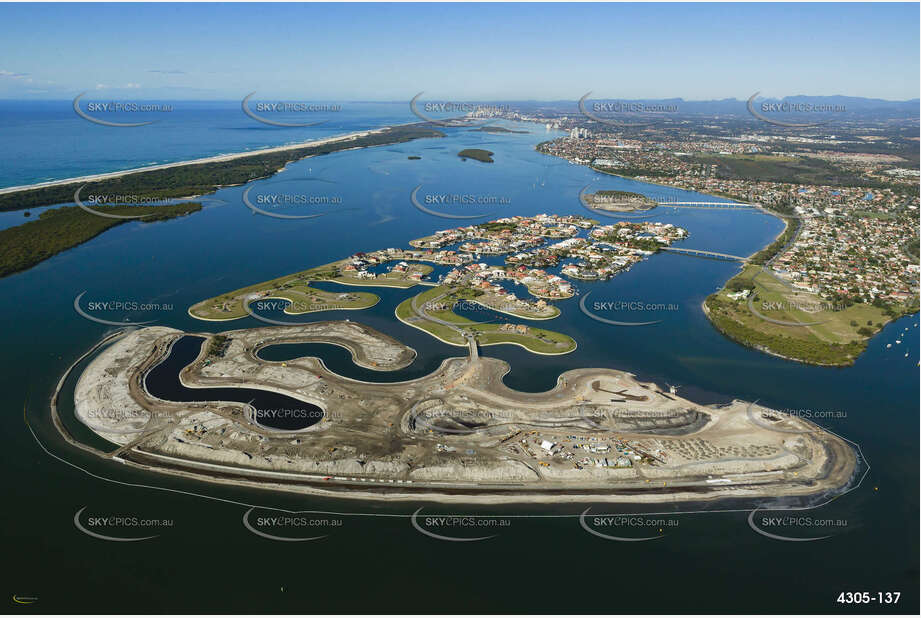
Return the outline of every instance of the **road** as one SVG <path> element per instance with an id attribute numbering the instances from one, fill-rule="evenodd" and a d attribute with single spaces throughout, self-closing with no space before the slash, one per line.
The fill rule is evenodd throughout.
<path id="1" fill-rule="evenodd" d="M 419 317 L 450 328 L 456 332 L 467 341 L 469 352 L 469 359 L 470 363 L 474 363 L 479 360 L 478 348 L 475 336 L 473 333 L 461 329 L 458 325 L 432 316 L 426 313 L 424 309 L 417 306 L 417 301 L 420 295 L 416 295 L 411 301 L 411 307 L 414 313 Z M 434 304 L 455 292 L 457 288 L 452 288 L 429 302 Z"/>
<path id="2" fill-rule="evenodd" d="M 722 253 L 704 250 L 676 247 L 662 247 L 662 250 L 677 253 L 683 253 L 705 257 L 714 257 L 741 261 L 743 262 L 747 262 L 749 258 L 745 257 Z"/>

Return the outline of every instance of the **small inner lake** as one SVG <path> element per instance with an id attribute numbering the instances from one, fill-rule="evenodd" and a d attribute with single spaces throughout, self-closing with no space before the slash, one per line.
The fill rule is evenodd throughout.
<path id="1" fill-rule="evenodd" d="M 319 406 L 268 390 L 240 387 L 190 388 L 182 384 L 179 378 L 180 371 L 197 359 L 204 337 L 186 335 L 174 342 L 167 357 L 145 375 L 145 387 L 151 395 L 168 401 L 185 402 L 200 402 L 227 401 L 248 404 L 253 408 L 253 420 L 259 425 L 272 429 L 287 431 L 297 431 L 314 425 L 323 418 L 324 412 Z"/>

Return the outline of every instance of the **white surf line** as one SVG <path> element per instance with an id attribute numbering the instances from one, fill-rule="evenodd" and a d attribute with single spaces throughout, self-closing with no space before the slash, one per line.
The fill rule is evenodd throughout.
<path id="1" fill-rule="evenodd" d="M 185 166 L 222 162 L 244 158 L 316 146 L 320 146 L 341 141 L 346 141 L 379 133 L 389 129 L 412 125 L 417 123 L 407 123 L 403 125 L 393 125 L 338 135 L 316 140 L 254 150 L 205 157 L 111 172 L 106 172 L 12 187 L 0 188 L 0 195 L 82 182 L 92 182 L 117 178 L 124 176 Z"/>

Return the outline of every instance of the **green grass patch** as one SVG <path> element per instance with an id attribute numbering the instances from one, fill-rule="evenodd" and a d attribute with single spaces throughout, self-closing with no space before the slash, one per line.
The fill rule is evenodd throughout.
<path id="1" fill-rule="evenodd" d="M 759 154 L 735 154 L 731 155 L 699 154 L 684 158 L 687 162 L 710 166 L 716 165 L 716 176 L 720 178 L 801 184 L 844 186 L 867 186 L 867 179 L 857 174 L 838 167 L 826 161 L 817 158 Z"/>
<path id="2" fill-rule="evenodd" d="M 339 309 L 364 309 L 379 302 L 379 296 L 366 292 L 351 291 L 346 288 L 341 292 L 326 292 L 310 286 L 310 281 L 330 281 L 355 286 L 410 288 L 420 283 L 406 278 L 408 273 L 389 272 L 375 279 L 364 279 L 344 274 L 344 268 L 351 259 L 344 259 L 296 273 L 244 287 L 197 303 L 189 309 L 190 314 L 201 319 L 231 320 L 247 316 L 241 300 L 248 295 L 266 293 L 268 297 L 282 298 L 293 302 L 285 313 L 294 314 Z M 427 264 L 411 264 L 412 269 L 425 275 L 434 269 Z"/>
<path id="3" fill-rule="evenodd" d="M 708 297 L 705 302 L 711 322 L 727 336 L 743 344 L 799 361 L 816 364 L 841 366 L 850 365 L 865 350 L 869 337 L 877 333 L 886 323 L 910 310 L 907 306 L 894 311 L 868 304 L 853 304 L 844 308 L 808 292 L 792 290 L 769 274 L 762 272 L 760 266 L 750 264 L 738 275 L 729 280 L 722 290 Z M 764 317 L 784 322 L 819 323 L 806 326 L 793 326 L 777 324 L 761 318 L 750 310 L 747 299 L 733 300 L 728 294 L 743 289 L 751 289 L 753 296 L 752 306 Z"/>
<path id="4" fill-rule="evenodd" d="M 456 314 L 450 308 L 457 299 L 470 297 L 462 291 L 440 298 L 450 289 L 444 286 L 439 286 L 415 296 L 415 306 L 426 310 L 427 315 L 445 321 L 476 333 L 478 342 L 482 345 L 505 344 L 519 344 L 534 353 L 547 354 L 563 354 L 576 350 L 577 343 L 568 335 L 550 330 L 528 327 L 526 334 L 502 330 L 503 323 L 478 323 Z M 413 297 L 400 303 L 395 312 L 399 318 L 443 340 L 460 345 L 465 345 L 466 341 L 461 334 L 449 326 L 421 318 L 412 309 Z"/>
<path id="5" fill-rule="evenodd" d="M 332 310 L 360 310 L 374 306 L 380 300 L 378 296 L 372 293 L 344 289 L 340 292 L 329 292 L 312 287 L 304 280 L 290 279 L 274 287 L 231 293 L 228 298 L 220 297 L 199 303 L 191 308 L 190 312 L 194 317 L 210 320 L 231 320 L 246 317 L 248 314 L 243 305 L 243 298 L 249 293 L 266 293 L 263 297 L 250 303 L 269 302 L 276 300 L 291 302 L 284 310 L 284 314 L 295 315 Z"/>
<path id="6" fill-rule="evenodd" d="M 225 161 L 179 166 L 165 169 L 134 173 L 95 182 L 79 182 L 32 189 L 0 195 L 0 211 L 15 210 L 71 202 L 77 189 L 84 185 L 83 195 L 141 195 L 152 197 L 176 198 L 211 193 L 222 187 L 243 184 L 252 180 L 270 177 L 289 163 L 311 156 L 325 155 L 341 150 L 399 143 L 421 138 L 443 137 L 444 133 L 420 124 L 389 128 L 377 133 L 338 142 L 250 156 Z"/>

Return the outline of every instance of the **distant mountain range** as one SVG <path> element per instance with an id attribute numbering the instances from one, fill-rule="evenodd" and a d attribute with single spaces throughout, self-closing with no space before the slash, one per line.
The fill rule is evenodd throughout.
<path id="1" fill-rule="evenodd" d="M 840 95 L 822 96 L 796 95 L 782 98 L 757 98 L 755 102 L 759 111 L 761 103 L 809 103 L 815 105 L 831 105 L 845 108 L 846 113 L 860 116 L 917 117 L 921 106 L 921 99 L 914 99 L 903 101 L 891 101 L 882 99 L 846 96 Z M 747 99 L 740 100 L 735 98 L 701 101 L 679 98 L 657 99 L 634 99 L 590 98 L 592 104 L 601 102 L 642 103 L 649 105 L 662 105 L 677 106 L 678 114 L 737 115 L 748 115 Z M 561 110 L 568 109 L 578 110 L 578 102 L 574 100 L 570 101 L 519 101 L 509 102 L 522 111 L 530 110 L 549 109 Z"/>
<path id="2" fill-rule="evenodd" d="M 918 118 L 921 100 L 917 98 L 901 101 L 839 95 L 823 96 L 795 95 L 781 98 L 759 97 L 756 101 L 756 110 L 760 110 L 761 103 L 810 103 L 814 105 L 831 105 L 845 108 L 845 113 L 835 115 L 840 118 Z M 747 99 L 728 98 L 711 100 L 686 100 L 680 97 L 659 99 L 591 98 L 585 101 L 588 108 L 597 103 L 642 103 L 648 105 L 677 106 L 676 116 L 688 115 L 729 116 L 751 117 L 747 109 Z M 549 111 L 579 114 L 578 99 L 542 101 L 538 100 L 490 99 L 479 100 L 459 97 L 445 100 L 474 104 L 491 105 L 503 104 L 523 112 Z M 219 99 L 197 100 L 193 99 L 139 98 L 134 102 L 169 102 L 182 101 L 184 105 L 192 105 L 206 109 L 211 106 L 238 106 L 240 101 Z M 381 100 L 341 100 L 325 99 L 308 99 L 317 102 L 394 105 L 406 105 L 409 101 Z M 61 101 L 54 99 L 0 99 L 1 104 L 15 104 L 25 101 L 33 104 L 39 101 L 55 105 Z M 283 100 L 300 100 L 295 97 Z"/>

